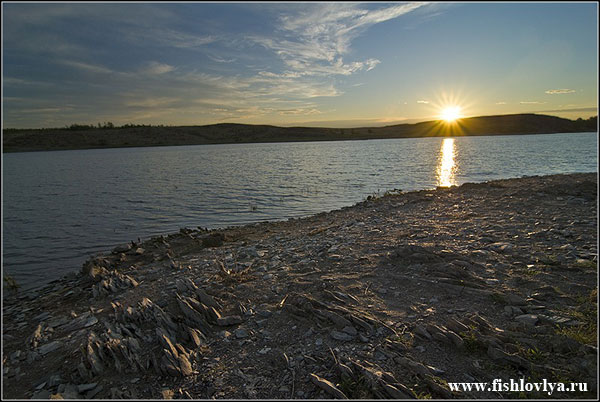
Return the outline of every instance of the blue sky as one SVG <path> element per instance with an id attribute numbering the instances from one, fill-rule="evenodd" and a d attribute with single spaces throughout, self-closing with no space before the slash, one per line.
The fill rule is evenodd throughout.
<path id="1" fill-rule="evenodd" d="M 284 125 L 360 126 L 435 119 L 445 106 L 460 105 L 464 116 L 533 112 L 576 118 L 597 115 L 598 9 L 594 3 L 179 3 L 3 3 L 3 10 L 3 127 L 60 127 L 74 123 L 85 124 L 110 121 L 118 125 L 129 123 L 144 124 L 193 125 L 229 122 Z"/>

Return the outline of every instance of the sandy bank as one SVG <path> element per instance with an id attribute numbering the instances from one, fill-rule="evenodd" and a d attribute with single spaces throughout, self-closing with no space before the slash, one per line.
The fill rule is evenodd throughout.
<path id="1" fill-rule="evenodd" d="M 346 208 L 305 218 L 208 232 L 190 229 L 119 248 L 89 261 L 80 274 L 57 281 L 32 296 L 6 294 L 3 303 L 3 398 L 46 398 L 58 394 L 64 398 L 316 398 L 389 398 L 426 397 L 501 398 L 512 397 L 591 398 L 597 396 L 597 174 L 573 174 L 515 179 L 380 197 Z M 530 381 L 586 382 L 588 392 L 529 393 L 485 391 L 450 391 L 447 382 L 489 382 L 523 378 Z"/>

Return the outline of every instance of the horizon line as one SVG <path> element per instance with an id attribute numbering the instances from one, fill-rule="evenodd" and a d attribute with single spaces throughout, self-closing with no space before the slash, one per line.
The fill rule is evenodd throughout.
<path id="1" fill-rule="evenodd" d="M 335 120 L 315 121 L 284 124 L 280 125 L 263 123 L 241 123 L 233 121 L 226 121 L 214 123 L 202 124 L 191 124 L 180 125 L 160 123 L 159 124 L 129 123 L 125 123 L 121 125 L 113 125 L 112 129 L 116 128 L 128 128 L 125 126 L 172 127 L 194 127 L 209 126 L 223 124 L 232 124 L 252 126 L 268 126 L 286 128 L 317 128 L 340 129 L 380 128 L 401 125 L 407 125 L 431 122 L 443 121 L 445 119 L 435 118 L 420 118 L 399 120 L 383 121 L 377 119 L 370 119 L 365 119 Z M 539 115 L 553 117 L 573 121 L 580 119 L 587 120 L 597 116 L 597 115 L 586 118 L 580 117 L 573 119 L 562 117 L 556 115 L 544 114 L 544 111 L 534 111 L 536 112 L 496 114 L 490 115 L 465 116 L 455 119 L 457 121 L 474 118 L 506 116 L 523 115 Z M 88 129 L 111 129 L 110 127 L 97 127 L 93 124 L 79 123 L 74 123 L 61 127 L 22 128 L 8 127 L 4 127 L 4 122 L 2 122 L 2 130 L 55 130 L 68 129 L 72 126 L 77 126 L 88 127 Z M 375 120 L 374 125 L 343 126 L 329 126 L 317 125 L 338 122 L 367 121 Z M 560 110 L 561 112 L 592 111 L 598 111 L 598 108 L 581 108 Z M 110 122 L 104 122 L 104 124 L 113 124 Z M 546 112 L 555 112 L 550 110 Z"/>

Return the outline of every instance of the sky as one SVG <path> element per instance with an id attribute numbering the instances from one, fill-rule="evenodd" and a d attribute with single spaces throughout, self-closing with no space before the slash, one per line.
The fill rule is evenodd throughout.
<path id="1" fill-rule="evenodd" d="M 527 3 L 198 3 L 3 3 L 2 8 L 2 99 L 3 128 L 38 128 L 110 122 L 116 125 L 131 124 L 200 125 L 227 122 L 259 124 L 343 127 L 372 126 L 437 119 L 445 107 L 458 106 L 463 117 L 519 113 L 541 113 L 574 119 L 597 115 L 598 61 L 598 6 L 595 2 Z"/>

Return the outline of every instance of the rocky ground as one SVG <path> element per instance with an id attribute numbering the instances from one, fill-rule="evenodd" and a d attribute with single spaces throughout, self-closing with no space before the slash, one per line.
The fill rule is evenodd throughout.
<path id="1" fill-rule="evenodd" d="M 3 292 L 3 398 L 197 398 L 355 398 L 507 398 L 511 397 L 596 398 L 597 392 L 597 174 L 573 174 L 505 180 L 372 198 L 354 206 L 305 218 L 211 231 L 191 229 L 122 246 L 105 255 L 91 258 L 78 273 L 54 282 L 32 294 Z M 586 382 L 588 392 L 529 393 L 484 391 L 450 392 L 447 382 L 488 382 L 523 378 L 527 381 Z"/>

